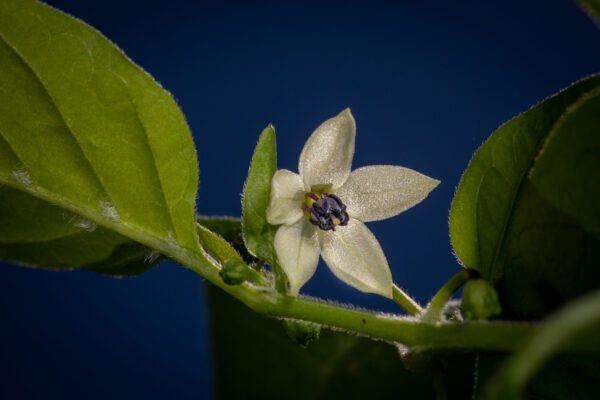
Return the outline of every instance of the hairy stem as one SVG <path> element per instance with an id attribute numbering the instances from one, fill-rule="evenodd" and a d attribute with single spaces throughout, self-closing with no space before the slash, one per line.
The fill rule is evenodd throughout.
<path id="1" fill-rule="evenodd" d="M 111 219 L 101 214 L 81 207 L 42 189 L 36 187 L 35 196 L 60 206 L 65 209 L 86 217 L 94 222 L 150 247 L 186 266 L 242 302 L 256 312 L 279 317 L 303 320 L 372 337 L 401 343 L 408 347 L 427 347 L 433 349 L 509 350 L 513 349 L 526 338 L 535 333 L 539 326 L 534 324 L 497 322 L 433 323 L 419 320 L 343 307 L 308 298 L 287 296 L 271 289 L 247 283 L 235 286 L 225 284 L 219 274 L 220 269 L 214 265 L 205 257 L 200 249 L 188 249 L 180 247 L 171 240 L 160 238 L 140 230 L 134 226 Z M 600 350 L 600 341 L 593 337 L 588 337 L 573 343 L 567 343 L 564 348 L 574 350 Z M 24 190 L 9 180 L 2 183 Z"/>
<path id="2" fill-rule="evenodd" d="M 406 312 L 410 315 L 414 316 L 420 314 L 423 310 L 421 306 L 398 286 L 394 284 L 393 287 L 393 300 Z"/>
<path id="3" fill-rule="evenodd" d="M 371 312 L 334 305 L 318 300 L 301 297 L 291 297 L 277 292 L 269 288 L 261 287 L 249 283 L 233 286 L 225 284 L 219 274 L 220 269 L 214 265 L 205 257 L 200 249 L 188 249 L 180 247 L 171 240 L 161 238 L 140 230 L 135 226 L 111 219 L 97 212 L 81 207 L 40 188 L 36 188 L 35 196 L 90 219 L 94 222 L 150 247 L 182 264 L 239 300 L 256 312 L 279 317 L 303 320 L 367 336 L 401 343 L 408 347 L 421 347 L 464 350 L 512 350 L 525 338 L 535 333 L 539 326 L 535 324 L 496 322 L 434 323 L 417 320 L 411 317 L 402 317 Z M 600 341 L 593 337 L 566 344 L 565 349 L 578 350 L 600 350 Z M 13 182 L 0 179 L 0 182 L 27 192 L 27 190 Z"/>
<path id="4" fill-rule="evenodd" d="M 197 254 L 184 251 L 172 251 L 170 255 L 182 264 L 199 273 L 212 283 L 221 288 L 257 312 L 278 317 L 303 320 L 367 336 L 401 343 L 409 347 L 423 346 L 433 349 L 478 350 L 511 350 L 517 347 L 524 339 L 538 330 L 540 325 L 527 323 L 485 322 L 443 323 L 430 323 L 417 320 L 411 317 L 402 317 L 343 307 L 310 298 L 283 295 L 274 291 L 246 284 L 235 286 L 225 285 L 213 269 L 205 265 L 205 261 L 197 258 Z M 591 339 L 570 344 L 565 348 L 575 350 L 600 350 L 600 342 Z"/>

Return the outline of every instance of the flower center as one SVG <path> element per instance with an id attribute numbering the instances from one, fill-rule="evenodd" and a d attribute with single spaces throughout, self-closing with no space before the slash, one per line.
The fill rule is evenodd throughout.
<path id="1" fill-rule="evenodd" d="M 349 217 L 346 211 L 346 207 L 338 196 L 324 192 L 321 193 L 321 197 L 318 197 L 313 191 L 306 194 L 307 198 L 307 202 L 304 206 L 304 210 L 310 215 L 309 221 L 314 225 L 325 231 L 330 230 L 335 231 L 335 226 L 339 225 L 343 226 L 348 224 Z"/>

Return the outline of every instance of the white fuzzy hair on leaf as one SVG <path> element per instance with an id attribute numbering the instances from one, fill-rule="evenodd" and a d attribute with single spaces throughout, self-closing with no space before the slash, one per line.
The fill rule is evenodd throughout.
<path id="1" fill-rule="evenodd" d="M 110 220 L 114 221 L 118 221 L 119 219 L 119 215 L 115 207 L 112 203 L 112 202 L 104 200 L 99 201 L 99 206 L 101 210 L 102 216 Z"/>
<path id="2" fill-rule="evenodd" d="M 15 179 L 19 184 L 27 189 L 31 190 L 32 188 L 32 180 L 30 175 L 23 165 L 17 165 L 12 172 L 12 174 Z"/>

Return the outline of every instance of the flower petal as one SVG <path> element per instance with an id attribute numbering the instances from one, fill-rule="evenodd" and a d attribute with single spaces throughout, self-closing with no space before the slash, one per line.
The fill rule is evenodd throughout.
<path id="1" fill-rule="evenodd" d="M 342 281 L 364 292 L 380 294 L 391 299 L 393 283 L 390 270 L 385 256 L 376 238 L 366 226 L 358 220 L 351 218 L 346 226 L 338 226 L 335 231 L 321 231 L 320 235 L 323 258 L 333 273 Z"/>
<path id="2" fill-rule="evenodd" d="M 266 211 L 266 218 L 269 223 L 273 225 L 285 224 L 289 225 L 294 223 L 302 217 L 302 204 L 304 196 L 304 187 L 303 182 L 300 176 L 288 170 L 277 170 L 272 179 L 270 197 L 270 202 Z"/>
<path id="3" fill-rule="evenodd" d="M 280 265 L 286 274 L 289 282 L 290 290 L 290 295 L 297 296 L 301 287 L 310 279 L 316 270 L 318 263 L 320 251 L 320 247 L 316 228 L 309 223 L 304 217 L 301 220 L 290 226 L 283 225 L 277 230 L 274 240 L 274 245 Z"/>
<path id="4" fill-rule="evenodd" d="M 396 166 L 377 165 L 360 168 L 352 172 L 344 185 L 334 193 L 345 203 L 349 215 L 364 222 L 380 220 L 392 217 L 400 213 L 422 201 L 440 182 L 407 168 Z"/>
<path id="5" fill-rule="evenodd" d="M 317 186 L 329 186 L 333 189 L 340 187 L 346 180 L 350 172 L 352 160 L 354 152 L 356 127 L 354 119 L 349 109 L 346 109 L 337 116 L 326 121 L 315 130 L 306 143 L 301 153 L 299 161 L 299 171 L 308 189 Z"/>

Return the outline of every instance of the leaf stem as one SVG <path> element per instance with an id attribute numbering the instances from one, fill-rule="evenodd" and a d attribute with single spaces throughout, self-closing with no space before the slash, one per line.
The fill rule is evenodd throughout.
<path id="1" fill-rule="evenodd" d="M 407 313 L 412 316 L 420 314 L 423 310 L 422 308 L 416 301 L 400 288 L 394 284 L 392 294 L 393 292 L 393 300 Z"/>
<path id="2" fill-rule="evenodd" d="M 421 318 L 423 321 L 432 322 L 440 321 L 444 306 L 456 291 L 465 283 L 469 280 L 480 276 L 476 270 L 470 269 L 463 269 L 453 275 L 439 290 L 434 296 L 428 305 Z"/>

